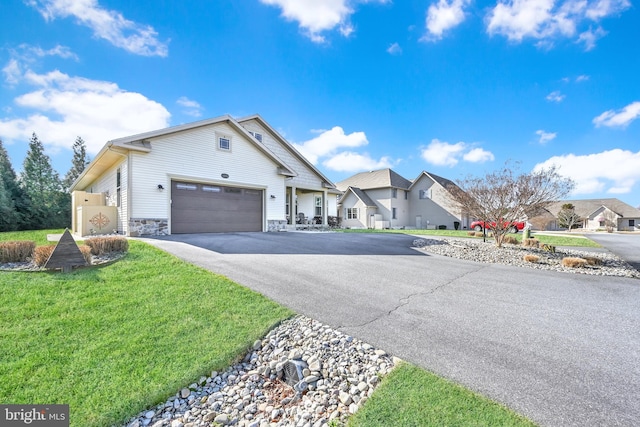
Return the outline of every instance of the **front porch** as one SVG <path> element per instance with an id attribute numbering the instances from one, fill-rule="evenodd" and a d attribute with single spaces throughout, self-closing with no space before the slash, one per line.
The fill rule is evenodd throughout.
<path id="1" fill-rule="evenodd" d="M 316 189 L 301 188 L 289 185 L 286 189 L 286 213 L 287 229 L 292 230 L 317 230 L 328 229 L 337 226 L 337 198 L 327 189 L 320 190 Z M 335 200 L 330 199 L 333 196 Z"/>

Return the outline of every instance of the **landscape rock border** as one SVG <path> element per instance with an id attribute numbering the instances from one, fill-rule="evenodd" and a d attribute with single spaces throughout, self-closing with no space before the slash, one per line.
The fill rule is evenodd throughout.
<path id="1" fill-rule="evenodd" d="M 441 238 L 418 238 L 413 241 L 413 246 L 429 253 L 471 261 L 485 263 L 510 265 L 520 267 L 563 272 L 605 276 L 612 276 L 636 278 L 640 278 L 640 272 L 623 260 L 610 252 L 602 252 L 557 248 L 554 253 L 533 247 L 525 247 L 521 245 L 504 244 L 500 249 L 492 242 L 484 242 L 471 239 Z M 598 265 L 588 265 L 578 268 L 563 267 L 561 259 L 565 257 L 589 257 L 599 259 L 602 263 Z M 536 254 L 539 258 L 538 262 L 528 262 L 522 258 L 527 254 Z"/>
<path id="2" fill-rule="evenodd" d="M 310 318 L 299 315 L 284 322 L 272 330 L 261 340 L 256 341 L 241 363 L 235 364 L 223 372 L 214 372 L 178 392 L 166 401 L 135 416 L 126 423 L 125 427 L 198 427 L 214 425 L 232 425 L 242 427 L 282 427 L 287 426 L 320 427 L 334 420 L 342 424 L 370 397 L 379 383 L 380 378 L 389 373 L 400 361 L 381 350 Z M 303 366 L 303 378 L 290 387 L 285 381 L 286 365 L 294 360 Z"/>

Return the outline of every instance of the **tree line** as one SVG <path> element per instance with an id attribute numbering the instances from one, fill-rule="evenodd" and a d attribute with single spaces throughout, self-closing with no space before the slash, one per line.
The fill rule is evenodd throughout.
<path id="1" fill-rule="evenodd" d="M 75 180 L 84 170 L 88 163 L 85 141 L 79 136 L 73 144 L 73 153 L 72 166 L 62 179 L 52 166 L 50 157 L 44 153 L 44 146 L 34 132 L 29 142 L 29 148 L 24 161 L 22 173 L 18 176 L 15 172 L 3 143 L 0 139 L 0 231 L 32 230 L 71 227 L 71 197 L 68 190 Z"/>

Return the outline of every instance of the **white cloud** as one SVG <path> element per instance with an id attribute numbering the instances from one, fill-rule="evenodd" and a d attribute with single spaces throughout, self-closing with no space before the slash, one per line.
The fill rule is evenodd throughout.
<path id="1" fill-rule="evenodd" d="M 604 36 L 608 33 L 598 26 L 594 31 L 591 27 L 588 30 L 581 33 L 578 38 L 577 43 L 583 43 L 586 51 L 590 51 L 596 47 L 596 41 Z"/>
<path id="2" fill-rule="evenodd" d="M 86 142 L 88 153 L 95 154 L 109 140 L 168 126 L 170 114 L 162 105 L 147 98 L 143 94 L 122 90 L 114 83 L 69 76 L 56 70 L 45 74 L 37 74 L 29 70 L 22 76 L 23 81 L 37 88 L 14 99 L 14 104 L 30 113 L 22 117 L 8 117 L 0 118 L 0 133 L 7 142 L 27 142 L 31 133 L 36 132 L 42 141 L 56 151 L 60 148 L 70 148 L 77 136 L 81 136 Z"/>
<path id="3" fill-rule="evenodd" d="M 364 146 L 368 144 L 367 138 L 364 132 L 354 132 L 347 135 L 341 127 L 335 126 L 330 130 L 320 131 L 316 130 L 315 133 L 319 133 L 318 136 L 301 144 L 293 144 L 295 148 L 299 151 L 310 161 L 314 164 L 318 163 L 318 158 L 333 155 L 341 148 L 347 147 L 351 148 Z"/>
<path id="4" fill-rule="evenodd" d="M 359 2 L 356 0 L 325 0 L 321 1 L 315 0 L 260 0 L 263 4 L 279 7 L 282 11 L 282 16 L 289 21 L 297 21 L 300 27 L 313 42 L 318 43 L 325 43 L 325 38 L 321 33 L 325 31 L 330 31 L 337 27 L 340 32 L 343 36 L 349 36 L 354 30 L 349 20 L 354 11 L 350 4 Z M 385 3 L 389 0 L 360 0 L 360 3 L 376 2 Z"/>
<path id="5" fill-rule="evenodd" d="M 437 4 L 432 3 L 428 8 L 426 20 L 426 28 L 429 34 L 424 38 L 434 40 L 438 40 L 442 38 L 444 32 L 459 25 L 465 18 L 464 8 L 469 5 L 470 0 L 439 0 Z"/>
<path id="6" fill-rule="evenodd" d="M 565 96 L 563 93 L 562 95 L 560 91 L 554 91 L 547 95 L 545 99 L 548 101 L 553 102 L 560 102 L 564 100 Z"/>
<path id="7" fill-rule="evenodd" d="M 132 53 L 145 56 L 167 56 L 168 50 L 167 44 L 157 39 L 158 34 L 151 26 L 142 25 L 126 19 L 120 12 L 105 9 L 99 6 L 97 0 L 27 0 L 27 4 L 37 9 L 46 20 L 52 20 L 58 18 L 75 17 L 79 23 L 93 30 L 95 36 L 107 40 L 115 46 L 126 50 Z"/>
<path id="8" fill-rule="evenodd" d="M 577 82 L 581 82 L 588 81 L 590 78 L 590 76 L 586 75 L 580 75 L 576 77 L 575 81 Z"/>
<path id="9" fill-rule="evenodd" d="M 362 154 L 346 151 L 347 152 L 342 152 L 321 163 L 327 168 L 339 172 L 356 172 L 366 170 L 373 170 L 393 167 L 394 163 L 389 157 L 383 157 L 379 160 L 373 159 L 367 154 Z"/>
<path id="10" fill-rule="evenodd" d="M 545 144 L 550 141 L 556 138 L 557 134 L 557 133 L 546 132 L 543 130 L 538 130 L 534 133 L 539 136 L 539 143 L 544 145 Z"/>
<path id="11" fill-rule="evenodd" d="M 471 163 L 482 163 L 495 160 L 495 156 L 492 153 L 481 148 L 474 148 L 462 156 L 464 160 Z"/>
<path id="12" fill-rule="evenodd" d="M 493 161 L 495 158 L 491 152 L 477 147 L 473 149 L 471 145 L 461 141 L 457 143 L 453 144 L 434 138 L 427 147 L 421 149 L 421 157 L 428 163 L 438 166 L 447 166 L 452 167 L 458 164 L 459 159 L 472 163 L 482 163 L 488 161 Z"/>
<path id="13" fill-rule="evenodd" d="M 587 26 L 589 22 L 597 24 L 602 18 L 618 14 L 631 6 L 629 0 L 568 0 L 557 2 L 553 0 L 499 0 L 495 7 L 486 15 L 487 31 L 490 35 L 498 34 L 507 37 L 510 41 L 519 42 L 526 38 L 538 40 L 537 46 L 548 48 L 553 47 L 553 41 L 558 38 L 574 38 L 578 32 L 578 28 Z M 585 44 L 585 49 L 589 50 L 595 48 L 595 41 L 607 33 L 598 25 L 594 31 L 591 27 L 585 31 L 581 31 L 577 41 Z"/>
<path id="14" fill-rule="evenodd" d="M 402 54 L 402 49 L 398 43 L 396 42 L 392 44 L 387 48 L 387 52 L 392 55 L 398 55 Z"/>
<path id="15" fill-rule="evenodd" d="M 394 163 L 392 159 L 388 157 L 383 157 L 378 160 L 374 159 L 368 153 L 358 153 L 352 150 L 341 151 L 342 149 L 349 148 L 356 148 L 368 145 L 368 141 L 365 132 L 354 132 L 346 135 L 344 131 L 340 126 L 336 126 L 329 130 L 313 130 L 311 131 L 319 135 L 301 144 L 293 143 L 294 147 L 304 155 L 312 164 L 317 164 L 322 157 L 322 164 L 327 168 L 335 171 L 344 172 L 353 172 L 391 167 Z"/>
<path id="16" fill-rule="evenodd" d="M 593 123 L 598 127 L 602 126 L 613 127 L 620 127 L 624 128 L 634 120 L 640 117 L 640 102 L 636 101 L 626 106 L 622 109 L 617 111 L 613 110 L 609 110 L 601 114 L 597 117 L 593 119 Z"/>
<path id="17" fill-rule="evenodd" d="M 202 111 L 203 107 L 199 103 L 188 98 L 184 96 L 182 96 L 175 102 L 179 105 L 184 108 L 183 113 L 190 116 L 195 117 L 202 117 Z"/>
<path id="18" fill-rule="evenodd" d="M 587 155 L 577 155 L 571 154 L 560 156 L 555 156 L 535 166 L 533 170 L 539 170 L 543 168 L 548 168 L 554 165 L 559 167 L 559 173 L 574 180 L 577 184 L 573 194 L 592 194 L 600 192 L 605 192 L 613 194 L 622 194 L 631 193 L 634 187 L 640 180 L 640 152 L 634 153 L 628 150 L 615 149 Z"/>

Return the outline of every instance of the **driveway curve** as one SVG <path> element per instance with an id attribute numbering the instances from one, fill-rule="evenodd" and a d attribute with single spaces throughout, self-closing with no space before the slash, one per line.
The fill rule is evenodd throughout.
<path id="1" fill-rule="evenodd" d="M 523 269 L 508 266 L 470 262 L 426 254 L 410 247 L 414 237 L 404 235 L 321 233 L 247 233 L 243 234 L 183 235 L 145 240 L 187 261 L 228 277 L 298 312 L 323 322 L 500 402 L 544 426 L 636 426 L 640 417 L 640 293 L 640 281 L 636 279 L 603 277 Z"/>

